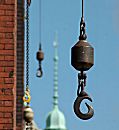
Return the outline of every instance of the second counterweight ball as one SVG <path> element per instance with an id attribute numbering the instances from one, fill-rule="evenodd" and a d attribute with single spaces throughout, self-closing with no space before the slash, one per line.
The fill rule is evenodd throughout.
<path id="1" fill-rule="evenodd" d="M 37 60 L 41 62 L 44 58 L 44 54 L 40 49 L 37 53 Z"/>

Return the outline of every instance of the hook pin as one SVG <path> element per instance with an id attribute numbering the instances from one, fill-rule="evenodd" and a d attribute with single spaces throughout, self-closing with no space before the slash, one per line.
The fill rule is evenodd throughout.
<path id="1" fill-rule="evenodd" d="M 80 109 L 81 102 L 85 99 L 87 99 L 92 102 L 92 100 L 88 95 L 86 92 L 82 91 L 78 96 L 75 101 L 74 104 L 74 111 L 77 116 L 78 117 L 83 120 L 87 120 L 93 117 L 94 113 L 93 107 L 89 105 L 86 103 L 85 103 L 88 109 L 88 112 L 86 113 L 82 113 Z"/>

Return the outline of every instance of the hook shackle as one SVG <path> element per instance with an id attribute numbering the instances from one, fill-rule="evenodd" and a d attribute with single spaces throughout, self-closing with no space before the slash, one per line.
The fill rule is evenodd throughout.
<path id="1" fill-rule="evenodd" d="M 74 111 L 77 116 L 78 117 L 83 120 L 87 120 L 93 117 L 94 113 L 93 107 L 89 105 L 86 103 L 85 103 L 88 109 L 88 112 L 86 113 L 82 113 L 80 109 L 81 102 L 85 99 L 87 99 L 92 102 L 92 100 L 88 95 L 86 92 L 82 91 L 78 96 L 75 101 L 74 104 Z"/>

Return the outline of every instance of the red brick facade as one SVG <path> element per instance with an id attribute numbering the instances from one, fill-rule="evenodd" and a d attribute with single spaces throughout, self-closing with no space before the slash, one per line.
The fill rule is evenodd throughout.
<path id="1" fill-rule="evenodd" d="M 23 128 L 22 124 L 23 112 L 22 114 L 23 107 L 23 103 L 22 99 L 24 90 L 24 63 L 24 0 L 0 0 L 0 130 L 5 130 L 3 129 L 12 130 L 22 130 Z"/>

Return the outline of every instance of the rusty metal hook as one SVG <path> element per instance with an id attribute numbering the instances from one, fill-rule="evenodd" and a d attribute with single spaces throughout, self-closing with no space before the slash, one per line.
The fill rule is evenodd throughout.
<path id="1" fill-rule="evenodd" d="M 36 76 L 40 78 L 43 76 L 43 73 L 41 65 L 40 65 L 38 70 L 37 71 Z"/>
<path id="2" fill-rule="evenodd" d="M 91 106 L 86 103 L 85 103 L 88 109 L 88 112 L 86 113 L 82 113 L 80 109 L 81 102 L 85 99 L 87 99 L 92 102 L 92 100 L 85 91 L 82 91 L 78 96 L 75 101 L 74 104 L 74 111 L 77 116 L 78 117 L 83 120 L 87 120 L 93 117 L 94 113 L 94 111 L 92 107 L 93 106 Z"/>

